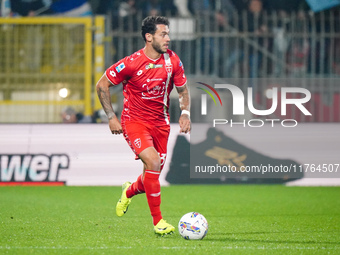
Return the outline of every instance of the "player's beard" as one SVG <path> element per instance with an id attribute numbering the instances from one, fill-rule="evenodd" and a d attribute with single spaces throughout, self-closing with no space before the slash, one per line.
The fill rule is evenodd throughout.
<path id="1" fill-rule="evenodd" d="M 157 53 L 162 54 L 167 52 L 167 50 L 162 50 L 161 45 L 158 43 L 154 41 L 152 43 L 153 50 L 154 49 Z"/>

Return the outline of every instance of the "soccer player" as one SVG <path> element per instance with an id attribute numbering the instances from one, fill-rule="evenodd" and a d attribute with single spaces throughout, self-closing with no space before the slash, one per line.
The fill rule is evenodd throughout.
<path id="1" fill-rule="evenodd" d="M 163 219 L 160 208 L 161 200 L 161 193 L 159 177 L 167 155 L 167 143 L 170 130 L 169 107 L 169 95 L 175 85 L 179 96 L 179 103 L 182 111 L 179 120 L 180 132 L 186 133 L 190 132 L 191 125 L 190 116 L 190 100 L 186 77 L 184 71 L 183 65 L 178 56 L 172 51 L 168 49 L 170 41 L 169 32 L 169 22 L 167 18 L 159 16 L 149 16 L 142 21 L 142 36 L 145 42 L 145 47 L 109 67 L 96 85 L 98 96 L 104 110 L 109 120 L 109 128 L 113 134 L 123 134 L 127 142 L 136 155 L 136 159 L 141 159 L 143 163 L 143 172 L 134 183 L 127 182 L 123 184 L 121 197 L 116 206 L 116 216 L 123 216 L 126 212 L 133 196 L 145 192 L 153 221 L 155 233 L 162 235 L 171 233 L 176 229 Z M 124 104 L 120 122 L 113 111 L 110 98 L 109 87 L 118 85 L 122 82 L 123 86 Z"/>

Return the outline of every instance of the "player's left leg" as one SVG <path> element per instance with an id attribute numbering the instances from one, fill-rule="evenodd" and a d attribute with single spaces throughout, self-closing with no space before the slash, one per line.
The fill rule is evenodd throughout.
<path id="1" fill-rule="evenodd" d="M 174 232 L 175 228 L 164 220 L 162 216 L 160 208 L 161 200 L 161 189 L 159 180 L 159 176 L 161 172 L 161 159 L 158 153 L 154 147 L 149 147 L 140 153 L 139 156 L 142 160 L 145 166 L 144 181 L 143 180 L 146 195 L 151 214 L 153 219 L 154 229 L 155 233 L 160 235 L 169 234 Z"/>
<path id="2" fill-rule="evenodd" d="M 146 187 L 145 180 L 148 178 L 153 178 L 154 182 L 153 181 L 154 188 L 153 193 L 160 196 L 152 196 L 148 198 L 148 194 L 147 196 L 150 209 L 151 213 L 153 216 L 154 230 L 156 234 L 164 235 L 165 234 L 171 234 L 176 229 L 172 225 L 166 222 L 161 216 L 160 203 L 161 205 L 161 188 L 159 180 L 159 177 L 164 165 L 166 159 L 167 151 L 167 144 L 170 131 L 170 126 L 166 125 L 161 127 L 152 127 L 151 133 L 153 140 L 153 144 L 156 151 L 157 151 L 159 163 L 159 173 L 157 176 L 156 172 L 145 171 L 144 180 L 145 187 Z M 154 212 L 159 212 L 158 217 Z"/>
<path id="3" fill-rule="evenodd" d="M 148 203 L 153 220 L 155 226 L 162 218 L 160 208 L 161 198 L 159 178 L 161 167 L 160 158 L 155 148 L 153 147 L 149 147 L 144 150 L 138 155 L 143 162 L 145 171 L 144 170 L 144 175 L 143 182 L 146 195 Z"/>

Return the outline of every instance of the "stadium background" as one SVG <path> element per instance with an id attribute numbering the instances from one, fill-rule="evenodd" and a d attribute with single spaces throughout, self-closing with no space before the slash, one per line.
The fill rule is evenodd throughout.
<path id="1" fill-rule="evenodd" d="M 138 162 L 131 162 L 127 156 L 124 162 L 114 148 L 116 142 L 121 149 L 128 147 L 115 137 L 109 136 L 105 117 L 95 92 L 95 84 L 108 66 L 142 47 L 144 43 L 138 30 L 144 16 L 155 13 L 169 16 L 171 24 L 171 48 L 180 56 L 190 83 L 192 100 L 192 122 L 200 121 L 200 91 L 195 88 L 199 81 L 209 84 L 236 82 L 243 91 L 253 86 L 256 109 L 267 109 L 272 99 L 266 93 L 273 87 L 287 86 L 287 80 L 298 81 L 301 86 L 311 91 L 312 97 L 307 109 L 313 114 L 306 117 L 296 108 L 290 108 L 286 115 L 297 120 L 312 133 L 316 130 L 328 130 L 332 136 L 338 137 L 337 126 L 340 120 L 340 102 L 339 71 L 340 56 L 339 45 L 340 19 L 338 7 L 317 6 L 309 5 L 310 1 L 279 1 L 275 4 L 264 0 L 262 7 L 250 5 L 251 1 L 190 1 L 184 6 L 185 1 L 89 1 L 93 15 L 66 17 L 57 13 L 49 12 L 26 17 L 13 12 L 0 19 L 0 107 L 1 151 L 3 166 L 1 183 L 12 181 L 32 181 L 29 172 L 19 174 L 24 157 L 45 153 L 51 160 L 53 154 L 67 154 L 70 161 L 68 169 L 75 177 L 83 175 L 86 180 L 78 185 L 117 185 L 130 175 L 135 176 L 138 171 Z M 262 136 L 260 140 L 241 144 L 274 157 L 284 157 L 281 153 L 274 154 L 276 144 L 264 150 L 257 144 L 270 142 L 270 136 Z M 178 129 L 176 123 L 180 113 L 176 93 L 172 93 L 170 110 L 173 130 Z M 122 109 L 122 86 L 112 87 L 112 102 L 118 116 Z M 334 147 L 329 145 L 329 139 L 322 136 L 316 138 L 309 136 L 306 140 L 314 139 L 313 145 L 323 146 L 334 152 Z M 232 100 L 227 96 L 222 111 L 226 118 L 231 118 Z M 93 167 L 102 168 L 110 165 L 102 174 L 103 181 L 96 182 L 93 178 Z M 170 168 L 172 152 L 178 134 L 173 134 L 169 143 L 169 152 L 166 173 Z M 310 158 L 327 154 L 316 149 L 308 154 Z M 270 84 L 258 82 L 250 84 L 249 80 L 272 79 Z M 53 179 L 42 175 L 38 179 L 49 182 Z M 68 177 L 59 174 L 59 181 L 67 181 Z M 305 145 L 302 150 L 311 149 L 307 142 L 301 140 Z M 111 149 L 112 156 L 103 149 L 106 145 Z M 309 163 L 307 159 L 295 158 L 298 162 Z M 279 112 L 275 112 L 271 117 L 281 119 Z M 168 184 L 164 173 L 162 185 Z M 253 114 L 246 114 L 246 119 L 254 118 Z M 95 146 L 102 146 L 102 150 L 94 151 Z M 313 13 L 311 7 L 322 9 Z M 74 168 L 80 161 L 81 170 Z M 285 149 L 291 142 L 287 140 L 287 145 L 281 144 Z M 337 160 L 331 156 L 329 163 Z M 125 168 L 123 175 L 118 169 Z M 2 13 L 6 4 L 3 0 Z M 105 140 L 105 146 L 99 142 Z M 126 150 L 126 156 L 132 154 Z M 111 177 L 106 179 L 108 172 Z"/>
<path id="2" fill-rule="evenodd" d="M 189 174 L 189 135 L 179 135 L 177 120 L 179 112 L 176 91 L 171 99 L 171 132 L 166 165 L 160 179 L 162 186 L 162 213 L 167 221 L 175 225 L 184 214 L 190 211 L 198 211 L 206 217 L 209 223 L 209 232 L 203 240 L 198 242 L 183 240 L 177 231 L 173 235 L 160 238 L 155 237 L 145 195 L 136 196 L 124 218 L 116 217 L 114 211 L 117 200 L 121 194 L 121 184 L 128 180 L 132 181 L 140 174 L 141 166 L 122 137 L 111 135 L 95 93 L 95 84 L 108 66 L 143 46 L 139 30 L 140 22 L 146 15 L 159 13 L 171 18 L 171 47 L 182 59 L 190 84 L 192 99 L 192 121 L 200 122 L 200 98 L 202 91 L 196 88 L 199 82 L 212 85 L 216 83 L 235 83 L 244 91 L 251 85 L 255 93 L 255 109 L 268 109 L 271 103 L 270 94 L 271 87 L 294 86 L 308 89 L 313 96 L 306 106 L 313 116 L 302 116 L 299 110 L 289 107 L 287 118 L 295 118 L 300 124 L 294 128 L 271 127 L 267 125 L 261 128 L 225 127 L 211 131 L 203 129 L 198 144 L 191 144 L 202 152 L 198 159 L 250 164 L 249 159 L 278 164 L 288 161 L 300 164 L 331 165 L 339 164 L 340 122 L 339 90 L 340 36 L 339 0 L 263 0 L 264 11 L 255 20 L 247 12 L 248 0 L 88 0 L 0 0 L 1 12 L 0 30 L 0 254 L 11 254 L 220 254 L 340 254 L 340 217 L 339 186 L 340 177 L 322 178 L 309 172 L 298 176 L 280 176 L 274 179 L 224 178 L 212 179 L 208 178 L 192 179 Z M 224 118 L 230 119 L 232 103 L 230 95 L 222 95 L 223 107 L 214 104 L 208 96 L 208 110 L 219 110 Z M 112 101 L 118 114 L 121 110 L 121 85 L 112 89 Z M 244 119 L 261 118 L 247 113 Z M 278 111 L 269 118 L 282 118 Z M 25 7 L 35 3 L 33 11 Z M 205 158 L 207 150 L 211 158 Z"/>

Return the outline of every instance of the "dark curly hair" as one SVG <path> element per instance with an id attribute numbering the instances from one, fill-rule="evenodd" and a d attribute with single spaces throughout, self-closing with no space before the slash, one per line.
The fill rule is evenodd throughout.
<path id="1" fill-rule="evenodd" d="M 145 41 L 146 41 L 145 34 L 148 33 L 154 35 L 157 29 L 156 25 L 160 24 L 169 26 L 170 23 L 169 22 L 168 18 L 161 16 L 147 16 L 142 22 L 141 33 L 144 40 Z"/>

